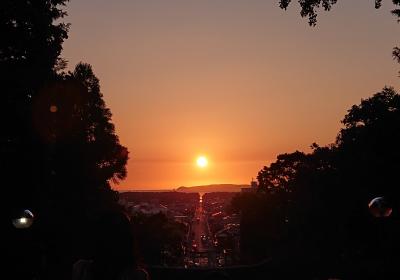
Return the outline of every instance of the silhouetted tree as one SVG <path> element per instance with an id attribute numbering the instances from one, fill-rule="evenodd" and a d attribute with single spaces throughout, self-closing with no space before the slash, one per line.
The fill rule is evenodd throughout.
<path id="1" fill-rule="evenodd" d="M 41 237 L 48 245 L 49 255 L 65 259 L 66 265 L 72 262 L 84 247 L 84 240 L 76 232 L 84 232 L 85 223 L 110 210 L 118 210 L 118 193 L 111 189 L 110 182 L 117 183 L 126 177 L 127 149 L 120 144 L 111 121 L 111 113 L 103 101 L 98 80 L 94 74 L 90 65 L 79 63 L 72 72 L 60 75 L 55 81 L 47 83 L 39 92 L 33 103 L 33 124 L 35 131 L 36 141 L 46 148 L 41 156 L 45 158 L 47 165 L 41 166 L 44 174 L 41 188 L 36 190 L 35 195 L 40 197 L 36 210 L 41 216 L 40 223 Z"/>
<path id="2" fill-rule="evenodd" d="M 270 193 L 274 193 L 279 191 L 288 192 L 292 191 L 290 185 L 295 177 L 300 168 L 300 165 L 304 163 L 307 159 L 307 155 L 301 152 L 297 151 L 290 154 L 284 154 L 278 155 L 277 160 L 270 165 L 269 167 L 265 166 L 258 174 L 257 178 L 260 191 L 264 191 Z"/>
<path id="3" fill-rule="evenodd" d="M 62 49 L 62 43 L 67 37 L 68 25 L 59 21 L 65 16 L 65 12 L 59 8 L 67 2 L 63 0 L 41 1 L 17 1 L 7 0 L 2 2 L 0 9 L 0 31 L 2 38 L 0 45 L 0 75 L 1 79 L 3 104 L 0 116 L 4 121 L 0 138 L 1 165 L 0 169 L 2 179 L 4 184 L 13 188 L 7 197 L 19 197 L 18 201 L 13 201 L 14 206 L 19 203 L 27 207 L 28 202 L 24 202 L 24 197 L 31 197 L 28 192 L 36 187 L 41 172 L 36 167 L 44 165 L 38 159 L 43 157 L 43 149 L 33 141 L 33 128 L 31 122 L 33 100 L 38 95 L 39 89 L 56 76 L 56 71 L 64 66 L 64 62 L 59 56 Z M 6 202 L 6 209 L 11 210 L 12 206 Z"/>
<path id="4" fill-rule="evenodd" d="M 31 231 L 17 232 L 12 228 L 11 219 L 20 208 L 30 208 L 38 218 L 35 206 L 42 200 L 36 191 L 44 185 L 45 164 L 46 160 L 45 146 L 35 140 L 32 122 L 32 108 L 33 100 L 38 94 L 40 88 L 56 77 L 56 70 L 63 68 L 63 60 L 59 58 L 62 48 L 62 43 L 67 37 L 68 25 L 61 22 L 65 14 L 61 7 L 68 1 L 60 0 L 36 1 L 22 1 L 4 0 L 0 6 L 0 73 L 2 105 L 0 116 L 2 123 L 0 138 L 0 175 L 2 182 L 1 221 L 9 256 L 10 265 L 3 265 L 12 270 L 17 280 L 19 274 L 27 273 L 34 274 L 38 269 L 37 254 L 40 248 L 36 247 L 35 238 Z M 33 227 L 38 226 L 35 222 Z"/>
<path id="5" fill-rule="evenodd" d="M 354 105 L 345 117 L 342 123 L 346 126 L 340 132 L 336 141 L 340 155 L 340 167 L 346 177 L 353 178 L 352 183 L 360 192 L 363 191 L 368 199 L 371 195 L 386 194 L 397 200 L 399 193 L 396 187 L 398 178 L 397 171 L 400 166 L 398 159 L 400 155 L 400 111 L 400 97 L 394 89 L 385 87 L 381 92 L 376 94 L 372 97 L 361 101 L 360 105 Z"/>
<path id="6" fill-rule="evenodd" d="M 0 42 L 0 73 L 2 88 L 3 106 L 0 114 L 3 124 L 0 140 L 0 173 L 4 187 L 2 191 L 2 223 L 5 223 L 5 238 L 9 240 L 6 252 L 10 254 L 10 267 L 14 273 L 21 272 L 36 274 L 30 266 L 39 271 L 42 256 L 48 256 L 45 259 L 48 278 L 69 278 L 67 273 L 59 274 L 69 270 L 68 265 L 84 251 L 87 221 L 108 210 L 115 209 L 119 211 L 117 203 L 118 194 L 111 189 L 110 182 L 117 183 L 126 177 L 127 149 L 120 144 L 111 121 L 111 113 L 103 101 L 98 80 L 94 74 L 90 65 L 82 63 L 78 64 L 73 72 L 63 73 L 66 63 L 61 57 L 62 43 L 66 39 L 69 25 L 61 21 L 66 14 L 62 7 L 69 1 L 63 0 L 17 1 L 5 0 L 0 6 L 0 31 L 2 35 Z M 17 211 L 26 208 L 32 210 L 36 219 L 31 229 L 25 232 L 17 231 L 12 227 L 11 219 Z M 21 266 L 27 269 L 16 269 Z"/>
<path id="7" fill-rule="evenodd" d="M 309 21 L 309 25 L 315 26 L 317 22 L 317 11 L 321 6 L 326 11 L 331 10 L 332 6 L 337 3 L 337 0 L 299 0 L 300 8 L 301 6 L 300 15 L 303 17 L 308 17 Z M 292 1 L 293 0 L 280 0 L 279 4 L 280 8 L 281 8 L 286 10 Z M 392 9 L 392 14 L 400 18 L 400 9 Z M 375 9 L 381 8 L 382 0 L 375 0 Z M 393 4 L 397 6 L 400 5 L 400 0 L 392 0 Z"/>
<path id="8" fill-rule="evenodd" d="M 331 10 L 332 6 L 337 3 L 337 0 L 298 0 L 301 7 L 300 14 L 303 17 L 308 17 L 308 22 L 310 26 L 315 26 L 317 22 L 317 10 L 322 6 L 325 11 Z M 394 47 L 392 53 L 394 59 L 400 63 L 400 52 L 398 47 Z M 292 1 L 290 0 L 280 0 L 279 4 L 280 8 L 284 9 L 286 10 Z M 400 22 L 400 8 L 396 8 L 391 11 L 391 14 L 398 18 L 397 22 Z M 381 8 L 382 0 L 375 0 L 375 8 L 377 9 Z M 400 0 L 392 0 L 393 5 L 400 6 Z M 399 73 L 400 75 L 400 70 Z"/>
<path id="9" fill-rule="evenodd" d="M 143 259 L 144 263 L 151 265 L 163 265 L 165 264 L 174 266 L 183 265 L 183 253 L 182 246 L 185 236 L 186 230 L 184 225 L 167 218 L 164 214 L 160 213 L 148 216 L 138 213 L 133 216 L 132 222 L 138 246 L 139 254 Z"/>
<path id="10" fill-rule="evenodd" d="M 265 167 L 258 173 L 259 192 L 251 194 L 240 194 L 232 200 L 232 207 L 242 213 L 241 232 L 241 244 L 244 261 L 256 256 L 256 260 L 270 257 L 282 259 L 317 267 L 309 270 L 317 274 L 333 272 L 332 269 L 339 273 L 353 265 L 355 270 L 357 265 L 365 265 L 365 261 L 373 261 L 374 269 L 386 269 L 400 258 L 398 254 L 400 243 L 395 237 L 400 233 L 399 214 L 394 212 L 389 218 L 378 220 L 369 213 L 368 204 L 375 196 L 386 196 L 395 210 L 400 208 L 400 192 L 397 188 L 400 152 L 400 97 L 392 88 L 384 88 L 382 91 L 352 107 L 343 119 L 344 128 L 340 130 L 336 142 L 323 148 L 313 143 L 311 153 L 306 154 L 301 152 L 279 155 L 276 161 Z"/>

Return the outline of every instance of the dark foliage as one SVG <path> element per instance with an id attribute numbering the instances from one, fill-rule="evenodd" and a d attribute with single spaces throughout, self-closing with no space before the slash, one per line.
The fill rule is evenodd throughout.
<path id="1" fill-rule="evenodd" d="M 18 271 L 22 276 L 41 274 L 49 278 L 60 279 L 60 271 L 69 271 L 71 262 L 81 255 L 85 254 L 83 245 L 87 230 L 86 223 L 105 211 L 118 210 L 117 202 L 118 196 L 110 187 L 110 182 L 118 182 L 126 176 L 127 149 L 120 145 L 111 120 L 111 115 L 102 98 L 98 81 L 89 64 L 79 63 L 72 73 L 62 73 L 67 63 L 60 56 L 62 44 L 67 37 L 69 25 L 61 21 L 66 14 L 62 7 L 69 1 L 61 0 L 22 1 L 5 0 L 0 4 L 0 71 L 3 105 L 0 112 L 3 123 L 0 139 L 0 173 L 3 187 L 1 219 L 5 229 L 4 234 L 8 242 L 6 252 L 10 255 L 9 259 L 16 278 Z M 35 215 L 35 221 L 31 229 L 21 232 L 12 227 L 11 218 L 22 209 L 30 209 Z M 64 277 L 68 277 L 68 273 L 63 273 Z M 27 269 L 16 269 L 22 267 Z"/>
<path id="2" fill-rule="evenodd" d="M 299 0 L 299 3 L 301 7 L 301 9 L 300 13 L 302 17 L 308 17 L 310 25 L 315 26 L 317 21 L 317 14 L 316 9 L 320 7 L 321 6 L 323 7 L 325 11 L 329 11 L 332 7 L 332 5 L 336 4 L 337 0 Z M 281 0 L 279 4 L 281 8 L 286 9 L 289 5 L 291 1 L 292 0 Z"/>
<path id="3" fill-rule="evenodd" d="M 148 216 L 138 213 L 132 217 L 132 223 L 135 234 L 138 251 L 138 253 L 142 260 L 147 265 L 160 265 L 183 266 L 183 244 L 187 229 L 184 224 L 179 223 L 169 219 L 162 213 Z"/>
<path id="4" fill-rule="evenodd" d="M 309 26 L 315 26 L 317 22 L 317 10 L 321 7 L 326 11 L 331 10 L 332 6 L 337 3 L 337 0 L 298 0 L 301 8 L 300 13 L 301 17 L 307 17 L 309 21 Z M 279 7 L 286 10 L 292 1 L 290 0 L 279 0 Z M 375 8 L 377 9 L 381 8 L 382 0 L 375 0 Z M 400 15 L 400 10 L 397 9 L 392 10 L 392 14 L 399 18 Z M 399 0 L 392 0 L 394 5 L 399 6 L 400 2 Z"/>
<path id="5" fill-rule="evenodd" d="M 292 262 L 301 260 L 305 266 L 317 266 L 314 270 L 315 274 L 321 273 L 327 276 L 333 272 L 340 274 L 352 265 L 364 265 L 370 261 L 376 269 L 382 271 L 393 265 L 395 260 L 399 260 L 400 243 L 396 237 L 400 232 L 398 209 L 400 209 L 400 192 L 398 188 L 398 176 L 400 152 L 400 96 L 391 88 L 384 88 L 382 91 L 352 107 L 343 120 L 344 128 L 340 131 L 334 144 L 324 147 L 313 144 L 311 153 L 297 152 L 279 155 L 275 162 L 263 168 L 258 175 L 259 193 L 242 194 L 233 199 L 232 206 L 242 213 L 241 243 L 244 260 L 255 261 L 271 257 Z M 379 196 L 387 197 L 394 211 L 390 217 L 379 219 L 372 216 L 367 205 L 373 198 Z"/>
<path id="6" fill-rule="evenodd" d="M 301 7 L 300 15 L 303 17 L 308 17 L 309 21 L 308 22 L 310 26 L 316 26 L 317 20 L 317 10 L 321 5 L 325 11 L 329 11 L 333 5 L 337 3 L 337 0 L 298 0 Z M 279 4 L 280 8 L 281 8 L 286 10 L 290 4 L 292 0 L 280 0 Z M 392 52 L 393 58 L 400 63 L 400 57 L 399 48 L 395 47 Z M 391 11 L 392 15 L 398 18 L 397 22 L 400 22 L 400 8 L 396 8 Z M 375 0 L 375 8 L 377 9 L 381 8 L 382 0 Z M 400 0 L 392 0 L 393 5 L 400 6 Z"/>
<path id="7" fill-rule="evenodd" d="M 59 56 L 62 49 L 62 43 L 67 37 L 68 25 L 63 23 L 54 24 L 55 21 L 60 21 L 65 14 L 59 7 L 64 5 L 66 1 L 2 1 L 0 13 L 0 31 L 2 38 L 0 45 L 0 74 L 2 85 L 2 92 L 3 104 L 1 112 L 1 119 L 4 120 L 0 139 L 1 151 L 1 171 L 4 184 L 15 190 L 14 195 L 20 194 L 24 191 L 33 190 L 43 184 L 38 177 L 42 176 L 43 170 L 39 170 L 44 163 L 44 146 L 34 140 L 34 133 L 32 123 L 33 100 L 38 96 L 40 88 L 44 87 L 47 83 L 56 79 L 55 69 L 59 66 Z M 19 200 L 23 200 L 21 195 Z"/>

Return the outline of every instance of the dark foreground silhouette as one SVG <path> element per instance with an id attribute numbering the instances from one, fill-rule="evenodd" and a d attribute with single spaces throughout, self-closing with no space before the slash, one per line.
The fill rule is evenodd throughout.
<path id="1" fill-rule="evenodd" d="M 131 231 L 131 225 L 128 216 L 120 212 L 108 212 L 101 215 L 94 223 L 92 229 L 94 233 L 97 233 L 93 241 L 93 250 L 94 254 L 91 260 L 78 260 L 73 266 L 72 279 L 75 280 L 107 280 L 118 280 L 133 279 L 144 280 L 149 279 L 145 271 L 138 268 L 135 255 L 133 235 Z"/>
<path id="2" fill-rule="evenodd" d="M 147 277 L 145 272 L 138 270 L 130 224 L 118 202 L 118 194 L 111 189 L 111 182 L 116 183 L 125 178 L 128 150 L 120 144 L 111 119 L 111 113 L 105 104 L 99 82 L 90 65 L 80 62 L 72 72 L 65 72 L 66 62 L 60 57 L 63 42 L 68 36 L 68 25 L 62 22 L 66 0 L 28 1 L 3 0 L 1 6 L 0 74 L 2 96 L 0 146 L 0 175 L 2 182 L 1 208 L 2 250 L 4 254 L 4 274 L 11 279 L 143 279 Z M 231 207 L 241 213 L 241 261 L 248 265 L 214 270 L 171 268 L 151 266 L 146 268 L 152 279 L 286 279 L 290 278 L 313 279 L 326 279 L 332 277 L 352 279 L 375 279 L 398 278 L 400 224 L 399 220 L 400 198 L 399 184 L 400 156 L 400 97 L 393 88 L 384 88 L 381 92 L 351 108 L 343 120 L 344 128 L 339 132 L 337 142 L 325 147 L 314 145 L 311 153 L 297 152 L 279 155 L 277 161 L 261 170 L 258 177 L 259 187 L 258 193 L 239 195 Z M 302 1 L 302 14 L 310 17 L 310 23 L 315 23 L 315 8 L 322 3 L 327 9 L 337 1 Z M 378 197 L 385 197 L 392 210 L 372 211 L 368 208 L 369 202 Z M 26 216 L 18 216 L 28 210 L 35 216 L 32 224 Z M 399 49 L 395 48 L 392 55 L 399 61 Z M 165 224 L 158 216 L 154 224 Z M 282 7 L 287 7 L 290 1 L 281 1 Z M 398 17 L 400 10 L 393 10 Z"/>

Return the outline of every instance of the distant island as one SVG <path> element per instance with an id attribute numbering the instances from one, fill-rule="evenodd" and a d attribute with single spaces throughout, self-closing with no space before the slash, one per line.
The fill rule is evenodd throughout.
<path id="1" fill-rule="evenodd" d="M 187 193 L 200 192 L 206 193 L 209 192 L 240 192 L 242 187 L 243 188 L 249 188 L 250 186 L 251 185 L 246 185 L 226 184 L 213 184 L 209 185 L 203 185 L 199 186 L 185 187 L 183 186 L 176 189 L 177 192 L 183 192 Z"/>

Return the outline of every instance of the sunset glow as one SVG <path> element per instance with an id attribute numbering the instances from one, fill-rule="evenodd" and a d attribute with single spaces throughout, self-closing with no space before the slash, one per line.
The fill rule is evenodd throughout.
<path id="1" fill-rule="evenodd" d="M 125 0 L 103 1 L 37 0 L 4 0 L 0 10 L 0 63 L 2 94 L 0 149 L 3 207 L 5 251 L 13 253 L 6 260 L 10 279 L 112 280 L 123 279 L 158 280 L 173 279 L 208 280 L 320 279 L 388 279 L 397 272 L 400 225 L 397 221 L 399 209 L 400 105 L 400 0 L 375 1 L 299 0 L 260 1 L 230 0 Z"/>
<path id="2" fill-rule="evenodd" d="M 198 167 L 203 168 L 207 167 L 208 163 L 208 161 L 206 157 L 205 156 L 202 156 L 198 157 L 196 162 Z"/>
<path id="3" fill-rule="evenodd" d="M 98 1 L 94 10 L 92 1 L 71 1 L 68 5 L 66 22 L 71 22 L 69 38 L 63 46 L 62 55 L 72 67 L 81 60 L 91 64 L 100 80 L 105 102 L 112 112 L 112 119 L 121 142 L 130 152 L 127 167 L 127 178 L 114 187 L 119 190 L 163 189 L 217 183 L 248 184 L 261 168 L 275 160 L 277 155 L 284 152 L 307 151 L 313 142 L 323 145 L 333 142 L 341 126 L 340 122 L 349 107 L 379 90 L 385 85 L 398 86 L 400 81 L 397 77 L 398 66 L 391 58 L 392 47 L 397 43 L 394 34 L 398 34 L 398 24 L 390 15 L 391 1 L 384 2 L 381 9 L 377 10 L 367 1 L 341 1 L 331 13 L 321 13 L 317 27 L 309 27 L 307 20 L 298 15 L 298 9 L 283 10 L 273 1 L 167 1 L 163 0 L 141 1 Z M 200 168 L 197 162 L 199 148 L 213 156 L 207 167 Z"/>

